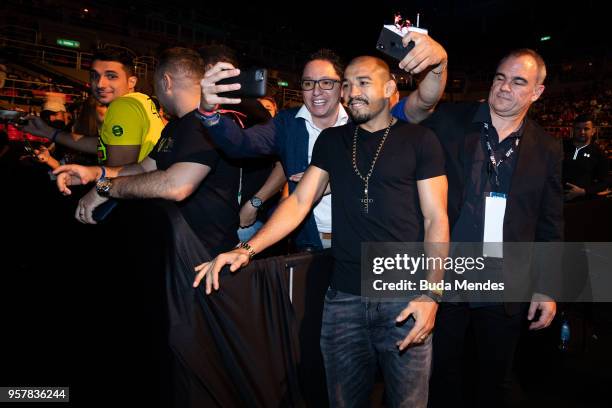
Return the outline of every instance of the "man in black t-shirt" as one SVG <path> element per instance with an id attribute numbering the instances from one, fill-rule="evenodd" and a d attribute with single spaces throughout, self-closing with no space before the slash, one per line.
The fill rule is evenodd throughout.
<path id="1" fill-rule="evenodd" d="M 190 195 L 178 201 L 177 205 L 188 224 L 205 245 L 214 254 L 234 247 L 237 242 L 236 232 L 238 225 L 236 216 L 238 209 L 236 194 L 238 189 L 239 171 L 237 167 L 230 165 L 215 147 L 207 134 L 205 129 L 192 110 L 184 116 L 169 123 L 164 130 L 156 146 L 149 155 L 149 159 L 155 160 L 157 170 L 166 171 L 177 165 L 184 166 L 198 165 L 197 169 L 210 168 L 209 172 Z M 180 171 L 186 173 L 190 169 L 186 168 Z"/>
<path id="2" fill-rule="evenodd" d="M 593 143 L 593 138 L 595 134 L 595 128 L 593 120 L 590 116 L 584 114 L 576 117 L 574 121 L 574 131 L 571 145 L 565 146 L 565 152 L 563 166 L 563 178 L 566 187 L 565 196 L 565 200 L 567 201 L 583 197 L 594 197 L 599 193 L 604 191 L 610 186 L 609 167 L 609 162 L 599 147 Z"/>
<path id="3" fill-rule="evenodd" d="M 426 296 L 407 302 L 385 302 L 361 296 L 360 246 L 362 242 L 417 241 L 448 242 L 448 221 L 446 211 L 447 182 L 444 173 L 443 152 L 434 134 L 421 126 L 396 121 L 390 114 L 389 100 L 397 88 L 386 63 L 375 57 L 358 57 L 347 67 L 342 85 L 343 94 L 354 123 L 324 130 L 315 144 L 311 163 L 294 192 L 281 203 L 270 219 L 250 241 L 208 263 L 199 265 L 194 287 L 206 276 L 206 292 L 211 293 L 211 287 L 218 289 L 218 272 L 228 263 L 232 272 L 247 264 L 251 257 L 285 236 L 297 227 L 324 193 L 329 182 L 333 192 L 332 201 L 333 254 L 335 262 L 331 285 L 326 295 L 321 336 L 321 345 L 325 364 L 330 406 L 366 406 L 372 388 L 377 364 L 382 366 L 389 406 L 425 407 L 427 403 L 429 374 L 431 361 L 431 337 L 437 306 L 433 299 Z"/>
<path id="4" fill-rule="evenodd" d="M 69 185 L 82 184 L 97 181 L 97 193 L 85 206 L 85 220 L 89 223 L 95 223 L 92 217 L 93 210 L 110 198 L 161 198 L 177 202 L 183 216 L 213 256 L 234 247 L 238 241 L 236 232 L 238 228 L 238 206 L 237 197 L 239 177 L 239 169 L 231 166 L 213 145 L 208 136 L 206 130 L 193 113 L 200 103 L 200 81 L 204 74 L 204 64 L 201 58 L 195 51 L 178 47 L 167 50 L 162 54 L 155 75 L 156 94 L 167 113 L 177 117 L 166 126 L 155 148 L 141 163 L 118 167 L 106 167 L 100 166 L 88 167 L 72 165 L 62 166 L 55 171 L 58 176 L 58 188 L 65 194 L 70 194 Z"/>

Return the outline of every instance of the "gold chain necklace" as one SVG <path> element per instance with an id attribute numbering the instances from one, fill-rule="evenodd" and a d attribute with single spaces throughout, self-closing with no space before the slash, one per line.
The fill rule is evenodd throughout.
<path id="1" fill-rule="evenodd" d="M 368 191 L 369 185 L 369 180 L 373 172 L 376 163 L 383 146 L 390 131 L 391 127 L 393 123 L 393 118 L 392 118 L 381 140 L 375 154 L 368 172 L 366 176 L 364 177 L 359 170 L 357 166 L 356 152 L 357 144 L 357 139 L 359 128 L 359 126 L 356 126 L 353 139 L 352 156 L 352 160 L 353 168 L 355 172 L 360 178 L 364 183 L 364 199 L 361 200 L 364 206 L 363 211 L 367 214 L 369 210 L 369 205 L 372 200 L 369 199 Z"/>

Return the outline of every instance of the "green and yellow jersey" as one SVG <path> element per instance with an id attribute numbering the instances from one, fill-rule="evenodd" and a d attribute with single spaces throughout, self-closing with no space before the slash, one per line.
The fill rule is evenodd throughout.
<path id="1" fill-rule="evenodd" d="M 104 121 L 100 129 L 100 136 L 99 159 L 103 161 L 106 160 L 106 146 L 133 146 L 140 145 L 140 150 L 138 158 L 138 163 L 145 159 L 156 144 L 164 127 L 162 120 L 151 98 L 143 93 L 133 92 L 125 95 L 115 100 L 110 104 L 105 116 Z"/>

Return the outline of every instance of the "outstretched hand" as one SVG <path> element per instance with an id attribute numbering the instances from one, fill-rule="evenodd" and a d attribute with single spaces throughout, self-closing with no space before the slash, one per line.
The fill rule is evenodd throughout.
<path id="1" fill-rule="evenodd" d="M 56 183 L 59 191 L 65 195 L 69 195 L 72 193 L 68 186 L 75 185 L 84 185 L 95 181 L 100 177 L 101 173 L 100 167 L 94 166 L 91 167 L 78 165 L 62 165 L 54 170 L 53 172 L 57 177 Z"/>
<path id="2" fill-rule="evenodd" d="M 237 248 L 231 251 L 221 254 L 211 261 L 200 264 L 194 268 L 197 273 L 193 283 L 194 288 L 198 287 L 202 279 L 206 278 L 206 294 L 210 294 L 213 288 L 218 291 L 219 287 L 219 274 L 222 268 L 226 265 L 230 265 L 230 271 L 235 272 L 240 268 L 247 265 L 250 259 L 248 251 L 241 248 Z"/>

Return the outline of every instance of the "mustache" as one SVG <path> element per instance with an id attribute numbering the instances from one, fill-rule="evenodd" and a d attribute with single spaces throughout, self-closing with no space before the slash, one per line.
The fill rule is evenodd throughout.
<path id="1" fill-rule="evenodd" d="M 369 104 L 369 102 L 365 99 L 360 97 L 356 97 L 354 98 L 350 98 L 348 102 L 348 105 L 350 105 L 354 102 L 361 102 L 365 104 Z"/>
<path id="2" fill-rule="evenodd" d="M 510 94 L 511 93 L 505 92 L 499 92 L 498 91 L 497 96 L 505 99 L 511 99 Z"/>

